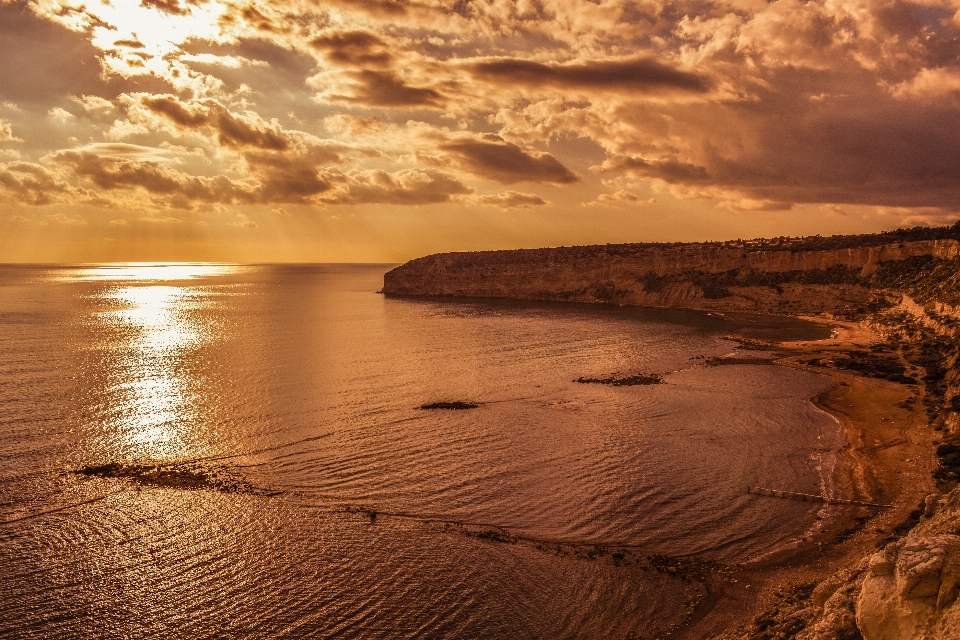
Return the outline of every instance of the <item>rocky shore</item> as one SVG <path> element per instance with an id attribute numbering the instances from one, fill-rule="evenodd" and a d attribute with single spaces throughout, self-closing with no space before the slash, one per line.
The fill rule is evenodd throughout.
<path id="1" fill-rule="evenodd" d="M 694 244 L 645 244 L 445 254 L 416 259 L 385 274 L 384 294 L 487 297 L 697 308 L 715 311 L 747 311 L 802 316 L 836 327 L 833 339 L 765 345 L 776 352 L 775 364 L 806 369 L 832 376 L 836 384 L 813 401 L 841 421 L 845 439 L 840 483 L 854 500 L 891 504 L 889 509 L 850 506 L 799 547 L 744 568 L 738 582 L 719 581 L 711 606 L 702 608 L 674 638 L 864 638 L 868 640 L 960 638 L 960 438 L 960 375 L 956 369 L 960 345 L 960 226 L 910 229 L 875 235 L 776 239 Z"/>

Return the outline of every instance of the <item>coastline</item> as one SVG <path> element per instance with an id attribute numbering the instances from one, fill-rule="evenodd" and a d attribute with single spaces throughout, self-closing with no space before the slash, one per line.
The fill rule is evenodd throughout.
<path id="1" fill-rule="evenodd" d="M 832 578 L 907 532 L 902 528 L 927 495 L 937 491 L 931 472 L 936 468 L 935 435 L 922 410 L 922 397 L 914 397 L 914 390 L 907 385 L 864 377 L 855 373 L 808 365 L 803 359 L 842 353 L 880 341 L 880 336 L 853 323 L 798 316 L 802 319 L 829 324 L 837 328 L 832 337 L 820 340 L 775 343 L 772 348 L 785 353 L 774 364 L 831 376 L 834 384 L 809 400 L 818 408 L 832 416 L 838 423 L 844 440 L 832 481 L 838 492 L 833 497 L 893 505 L 884 509 L 851 505 L 831 505 L 832 516 L 822 519 L 823 528 L 799 544 L 742 566 L 735 580 L 715 580 L 710 608 L 688 622 L 679 638 L 735 638 L 749 636 L 756 620 L 777 620 L 799 611 L 808 600 L 821 605 L 841 584 Z"/>
<path id="2" fill-rule="evenodd" d="M 693 640 L 774 637 L 779 628 L 789 638 L 801 630 L 822 627 L 827 633 L 802 637 L 832 637 L 843 630 L 858 633 L 859 599 L 867 559 L 897 540 L 900 545 L 924 513 L 924 500 L 939 494 L 932 472 L 939 466 L 936 451 L 938 436 L 924 406 L 926 390 L 922 381 L 915 386 L 873 377 L 869 373 L 810 362 L 843 358 L 881 347 L 893 356 L 886 339 L 865 326 L 824 315 L 762 313 L 828 325 L 834 329 L 831 336 L 816 340 L 762 341 L 742 338 L 744 348 L 776 352 L 774 359 L 763 359 L 765 363 L 831 376 L 833 383 L 809 401 L 837 421 L 844 442 L 838 453 L 839 464 L 830 479 L 837 491 L 831 497 L 892 505 L 883 509 L 852 505 L 827 506 L 820 512 L 822 528 L 804 533 L 804 540 L 742 564 L 714 568 L 692 557 L 693 574 L 706 590 L 679 626 L 671 626 L 670 637 Z M 725 317 L 726 312 L 689 305 L 656 305 L 652 308 L 692 310 Z M 396 297 L 470 300 L 472 296 L 390 294 Z"/>

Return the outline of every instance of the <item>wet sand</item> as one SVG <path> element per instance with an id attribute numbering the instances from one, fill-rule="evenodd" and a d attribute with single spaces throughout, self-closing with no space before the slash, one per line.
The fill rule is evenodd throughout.
<path id="1" fill-rule="evenodd" d="M 776 364 L 831 375 L 835 383 L 812 400 L 815 405 L 834 416 L 841 425 L 845 444 L 840 453 L 842 463 L 834 479 L 841 498 L 892 505 L 888 508 L 832 506 L 832 517 L 822 519 L 822 530 L 809 536 L 801 545 L 712 580 L 713 592 L 702 612 L 676 637 L 703 638 L 727 635 L 736 636 L 748 631 L 756 616 L 803 606 L 815 584 L 823 582 L 839 570 L 852 565 L 904 532 L 913 512 L 936 487 L 931 474 L 936 467 L 935 442 L 938 436 L 928 423 L 922 406 L 922 388 L 864 377 L 851 372 L 807 365 L 806 360 L 833 356 L 881 341 L 879 336 L 854 324 L 830 321 L 836 328 L 834 336 L 826 340 L 777 343 L 777 351 L 785 354 Z M 756 497 L 760 500 L 774 500 L 779 498 Z"/>

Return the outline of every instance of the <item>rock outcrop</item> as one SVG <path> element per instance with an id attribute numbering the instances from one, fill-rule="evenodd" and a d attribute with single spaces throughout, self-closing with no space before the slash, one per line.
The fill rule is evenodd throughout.
<path id="1" fill-rule="evenodd" d="M 841 312 L 852 309 L 868 309 L 878 289 L 901 283 L 937 267 L 954 273 L 960 271 L 960 223 L 954 226 L 935 229 L 917 229 L 873 235 L 688 244 L 635 244 L 436 254 L 411 261 L 385 274 L 383 290 L 385 294 L 505 298 L 609 303 L 628 305 L 681 307 L 733 311 L 759 311 L 785 314 Z"/>
<path id="2" fill-rule="evenodd" d="M 960 638 L 960 605 L 956 605 L 960 578 L 960 491 L 956 489 L 946 496 L 930 495 L 927 500 L 924 518 L 905 538 L 888 544 L 883 550 L 870 557 L 857 602 L 857 624 L 866 640 L 892 640 L 930 638 Z"/>
<path id="3" fill-rule="evenodd" d="M 960 578 L 960 488 L 948 494 L 929 496 L 919 523 L 905 537 L 887 544 L 883 549 L 836 573 L 815 586 L 809 596 L 796 599 L 779 610 L 760 614 L 750 628 L 723 635 L 724 640 L 766 638 L 795 638 L 799 640 L 941 640 L 960 638 L 960 605 L 957 600 Z"/>

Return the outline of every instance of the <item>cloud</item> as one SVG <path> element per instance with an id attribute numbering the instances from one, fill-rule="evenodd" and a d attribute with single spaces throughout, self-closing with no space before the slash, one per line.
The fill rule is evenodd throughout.
<path id="1" fill-rule="evenodd" d="M 171 15 L 185 15 L 191 12 L 189 8 L 181 5 L 179 0 L 141 0 L 140 7 L 152 8 L 164 13 Z M 192 1 L 191 4 L 199 4 Z"/>
<path id="2" fill-rule="evenodd" d="M 0 195 L 12 200 L 33 205 L 42 205 L 66 201 L 77 191 L 63 180 L 58 178 L 55 174 L 39 164 L 24 162 L 12 162 L 5 164 L 0 164 Z"/>
<path id="3" fill-rule="evenodd" d="M 145 48 L 144 44 L 138 40 L 130 39 L 121 39 L 113 42 L 114 46 L 130 48 L 139 49 Z"/>
<path id="4" fill-rule="evenodd" d="M 526 59 L 506 58 L 474 63 L 470 68 L 475 77 L 494 83 L 520 85 L 529 88 L 537 88 L 545 85 L 565 89 L 609 90 L 620 92 L 654 92 L 668 90 L 703 93 L 709 90 L 710 82 L 700 75 L 680 70 L 648 58 L 639 58 L 615 60 L 600 60 L 569 64 L 546 64 Z"/>
<path id="5" fill-rule="evenodd" d="M 655 198 L 643 199 L 628 190 L 621 189 L 611 193 L 603 193 L 597 196 L 596 200 L 580 203 L 584 207 L 600 207 L 609 208 L 619 203 L 628 203 L 638 207 L 646 205 L 654 204 L 658 201 Z M 608 186 L 614 185 L 617 181 L 612 181 Z"/>
<path id="6" fill-rule="evenodd" d="M 595 191 L 598 178 L 610 190 L 589 204 L 645 204 L 636 194 L 655 188 L 694 202 L 707 215 L 771 214 L 797 203 L 880 206 L 899 210 L 952 211 L 960 204 L 960 29 L 956 2 L 888 0 L 855 4 L 782 0 L 767 2 L 665 0 L 646 4 L 625 0 L 597 2 L 477 2 L 357 0 L 284 0 L 260 6 L 181 0 L 146 0 L 123 9 L 102 3 L 89 10 L 46 3 L 0 3 L 0 106 L 0 139 L 29 138 L 3 168 L 3 199 L 34 203 L 91 201 L 102 196 L 143 208 L 227 204 L 420 204 L 545 206 L 542 194 L 514 191 L 478 197 L 469 185 L 482 181 L 502 184 L 567 185 L 580 181 L 580 166 L 595 165 L 585 188 Z M 193 34 L 161 29 L 190 23 Z M 47 114 L 61 123 L 38 128 Z"/>
<path id="7" fill-rule="evenodd" d="M 104 53 L 90 42 L 88 29 L 98 25 L 88 14 L 84 14 L 84 24 L 73 30 L 37 14 L 44 9 L 37 5 L 18 2 L 0 2 L 0 101 L 9 101 L 24 105 L 43 105 L 50 107 L 61 104 L 66 97 L 93 94 L 112 97 L 125 91 L 144 90 L 159 92 L 169 89 L 169 85 L 158 77 L 121 78 L 104 74 L 102 63 Z M 64 9 L 62 19 L 66 18 L 72 10 Z"/>
<path id="8" fill-rule="evenodd" d="M 328 100 L 369 106 L 395 108 L 419 107 L 440 108 L 445 104 L 445 97 L 437 90 L 425 87 L 414 87 L 407 84 L 399 75 L 392 71 L 364 69 L 347 74 L 354 82 L 349 86 L 350 94 L 328 93 L 323 96 Z"/>
<path id="9" fill-rule="evenodd" d="M 240 12 L 242 18 L 244 22 L 259 31 L 269 33 L 285 33 L 290 31 L 290 28 L 284 24 L 284 17 L 278 14 L 268 5 L 262 5 L 258 8 L 250 4 L 242 8 Z"/>
<path id="10" fill-rule="evenodd" d="M 381 118 L 377 117 L 362 117 L 345 114 L 337 114 L 323 119 L 323 124 L 326 130 L 334 134 L 338 134 L 347 135 L 351 137 L 372 136 L 378 134 L 384 130 L 384 124 Z"/>
<path id="11" fill-rule="evenodd" d="M 489 134 L 481 137 L 462 137 L 450 139 L 439 144 L 439 148 L 454 155 L 461 168 L 481 177 L 505 184 L 521 182 L 569 184 L 579 181 L 578 176 L 564 166 L 552 155 L 529 147 L 523 148 L 513 143 L 507 142 L 498 136 Z"/>
<path id="12" fill-rule="evenodd" d="M 611 194 L 600 194 L 597 198 L 598 201 L 605 202 L 614 202 L 618 201 L 629 202 L 637 202 L 641 199 L 631 192 L 624 190 L 619 190 Z"/>
<path id="13" fill-rule="evenodd" d="M 537 195 L 522 192 L 510 191 L 506 191 L 495 195 L 486 195 L 478 197 L 478 201 L 483 204 L 495 206 L 505 209 L 520 208 L 529 208 L 535 206 L 544 206 L 550 204 Z"/>
<path id="14" fill-rule="evenodd" d="M 387 43 L 379 36 L 369 31 L 335 31 L 323 34 L 310 41 L 310 45 L 315 49 L 325 54 L 327 60 L 336 64 L 355 67 L 387 67 L 393 62 L 394 58 L 390 52 Z"/>
<path id="15" fill-rule="evenodd" d="M 83 108 L 86 113 L 105 114 L 113 110 L 115 106 L 110 101 L 95 95 L 85 95 L 79 97 L 75 96 L 71 96 L 71 100 Z"/>
<path id="16" fill-rule="evenodd" d="M 601 165 L 594 168 L 603 173 L 627 173 L 641 177 L 657 178 L 669 183 L 702 183 L 713 182 L 705 167 L 682 161 L 675 158 L 648 159 L 640 157 L 621 157 L 608 159 Z"/>
<path id="17" fill-rule="evenodd" d="M 150 194 L 168 197 L 168 205 L 180 208 L 189 208 L 194 201 L 213 203 L 252 203 L 258 200 L 253 185 L 234 181 L 224 176 L 207 177 L 191 176 L 158 162 L 99 155 L 90 151 L 67 150 L 58 152 L 49 157 L 50 161 L 71 171 L 73 175 L 86 180 L 103 190 L 142 190 Z"/>
<path id="18" fill-rule="evenodd" d="M 166 160 L 177 155 L 176 152 L 166 149 L 123 143 L 95 143 L 74 148 L 73 151 L 94 153 L 99 156 L 105 156 L 152 161 L 161 161 Z"/>
<path id="19" fill-rule="evenodd" d="M 98 52 L 85 37 L 35 15 L 25 3 L 0 3 L 0 71 L 0 97 L 17 102 L 59 101 L 64 95 L 83 92 L 87 87 L 102 85 Z"/>
<path id="20" fill-rule="evenodd" d="M 80 226 L 87 225 L 86 221 L 80 218 L 72 218 L 62 213 L 57 213 L 55 214 L 51 214 L 46 216 L 47 223 L 51 223 L 65 225 L 78 225 Z"/>
<path id="21" fill-rule="evenodd" d="M 59 107 L 56 107 L 49 110 L 47 114 L 49 117 L 62 123 L 67 123 L 76 118 L 73 114 Z"/>
<path id="22" fill-rule="evenodd" d="M 793 204 L 789 202 L 781 202 L 765 200 L 759 200 L 741 199 L 737 201 L 722 201 L 717 206 L 736 212 L 766 212 L 787 211 L 793 209 Z"/>
<path id="23" fill-rule="evenodd" d="M 903 99 L 908 98 L 919 98 L 929 100 L 941 100 L 952 96 L 960 95 L 960 68 L 950 69 L 939 67 L 937 68 L 922 68 L 918 74 L 909 80 L 893 85 L 890 90 L 893 96 Z"/>
<path id="24" fill-rule="evenodd" d="M 321 160 L 329 160 L 328 152 L 322 147 L 317 147 L 311 150 L 307 149 L 301 154 L 246 153 L 245 157 L 252 174 L 259 180 L 258 199 L 264 202 L 310 202 L 312 197 L 327 192 L 332 186 L 324 176 Z"/>
<path id="25" fill-rule="evenodd" d="M 14 136 L 13 131 L 11 124 L 5 122 L 0 119 L 0 142 L 18 142 L 22 141 Z"/>
<path id="26" fill-rule="evenodd" d="M 244 214 L 238 214 L 237 219 L 230 225 L 246 228 L 256 228 L 258 225 L 254 221 L 250 219 Z"/>
<path id="27" fill-rule="evenodd" d="M 248 147 L 255 147 L 277 151 L 287 150 L 291 145 L 290 139 L 276 123 L 269 124 L 256 117 L 240 117 L 231 113 L 221 104 L 214 100 L 206 100 L 186 107 L 176 96 L 168 95 L 143 97 L 140 102 L 149 110 L 168 119 L 179 127 L 186 129 L 203 129 L 208 128 L 216 131 L 220 144 L 231 148 Z"/>
<path id="28" fill-rule="evenodd" d="M 143 194 L 152 197 L 154 206 L 187 209 L 199 204 L 249 204 L 264 203 L 425 205 L 452 201 L 455 197 L 471 195 L 474 190 L 447 173 L 434 170 L 405 169 L 391 173 L 380 170 L 344 170 L 320 164 L 330 156 L 325 147 L 293 146 L 289 153 L 256 148 L 245 150 L 243 157 L 249 169 L 249 177 L 237 180 L 224 175 L 196 176 L 167 165 L 166 150 L 122 143 L 89 145 L 52 154 L 44 160 L 61 169 L 61 174 L 79 180 L 97 190 L 93 191 L 71 187 L 64 181 L 56 182 L 52 174 L 41 166 L 10 163 L 0 175 L 0 186 L 20 200 L 33 204 L 46 204 L 54 201 L 53 194 L 62 192 L 64 201 L 82 195 L 88 201 L 95 197 L 108 206 L 110 194 Z"/>
<path id="29" fill-rule="evenodd" d="M 453 196 L 468 195 L 473 191 L 454 177 L 443 172 L 408 169 L 391 174 L 381 170 L 365 171 L 346 173 L 334 170 L 326 172 L 324 176 L 334 187 L 334 193 L 320 197 L 320 201 L 327 204 L 372 204 L 423 205 L 450 202 Z"/>
<path id="30" fill-rule="evenodd" d="M 138 221 L 144 222 L 150 224 L 157 224 L 159 225 L 164 224 L 180 224 L 184 221 L 182 219 L 170 216 L 162 217 L 152 216 L 138 217 Z"/>

